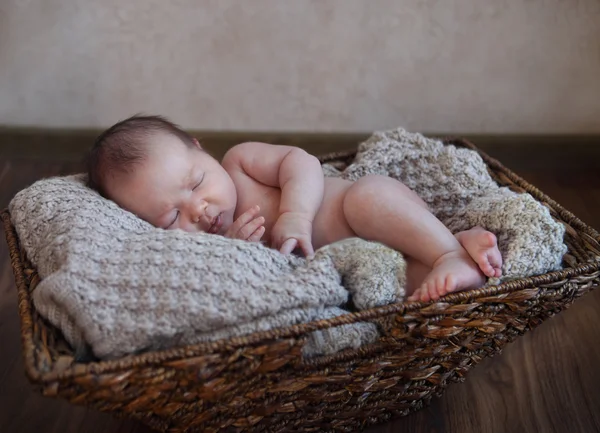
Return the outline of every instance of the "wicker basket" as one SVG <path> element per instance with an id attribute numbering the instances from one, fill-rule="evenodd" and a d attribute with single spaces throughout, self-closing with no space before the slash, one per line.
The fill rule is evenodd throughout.
<path id="1" fill-rule="evenodd" d="M 37 273 L 25 256 L 7 210 L 2 215 L 18 292 L 25 367 L 29 378 L 46 396 L 63 398 L 73 403 L 135 418 L 158 430 L 175 432 L 190 431 L 352 431 L 421 409 L 435 396 L 439 396 L 449 383 L 464 380 L 467 371 L 484 358 L 499 352 L 503 346 L 570 305 L 575 299 L 598 285 L 600 272 L 600 235 L 568 211 L 488 156 L 480 152 L 497 182 L 519 192 L 526 191 L 549 208 L 553 217 L 565 225 L 569 251 L 564 260 L 564 270 L 514 281 L 493 287 L 451 294 L 434 303 L 406 303 L 391 305 L 335 318 L 231 339 L 133 356 L 114 361 L 83 363 L 76 361 L 73 353 L 59 332 L 40 317 L 33 307 L 30 294 L 39 282 Z M 375 344 L 311 360 L 301 358 L 301 349 L 310 331 L 366 320 L 387 322 L 389 330 Z M 342 168 L 353 159 L 354 151 L 320 158 Z M 464 140 L 448 140 L 450 144 L 477 149 Z"/>

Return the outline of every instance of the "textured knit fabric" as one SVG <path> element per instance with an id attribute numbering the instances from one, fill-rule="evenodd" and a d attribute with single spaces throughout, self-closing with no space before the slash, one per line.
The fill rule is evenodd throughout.
<path id="1" fill-rule="evenodd" d="M 241 335 L 344 314 L 349 298 L 357 309 L 363 309 L 403 300 L 405 264 L 400 254 L 382 245 L 350 238 L 318 250 L 313 261 L 284 255 L 258 244 L 229 239 L 209 234 L 195 234 L 157 229 L 85 187 L 83 175 L 42 180 L 17 194 L 10 204 L 11 215 L 23 247 L 42 278 L 32 296 L 37 310 L 62 331 L 76 350 L 89 346 L 97 357 L 113 358 L 132 353 Z M 504 259 L 503 270 L 508 278 L 541 273 L 558 268 L 566 248 L 562 242 L 564 228 L 553 220 L 546 209 L 528 195 L 517 195 L 496 185 L 490 178 L 480 157 L 472 151 L 447 147 L 436 141 L 400 129 L 375 135 L 360 146 L 356 161 L 341 174 L 331 167 L 324 167 L 325 173 L 351 179 L 373 173 L 390 175 L 403 181 L 425 199 L 436 215 L 454 231 L 480 225 L 496 233 Z M 377 330 L 372 323 L 359 323 L 313 333 L 305 345 L 305 354 L 332 353 L 347 347 L 357 347 L 376 338 Z"/>

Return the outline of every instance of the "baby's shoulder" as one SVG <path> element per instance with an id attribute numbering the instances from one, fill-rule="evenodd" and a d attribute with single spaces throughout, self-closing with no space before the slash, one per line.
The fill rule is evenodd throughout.
<path id="1" fill-rule="evenodd" d="M 233 146 L 228 150 L 224 156 L 223 160 L 228 159 L 232 159 L 253 156 L 257 154 L 267 154 L 277 152 L 277 146 L 272 144 L 259 142 L 243 142 Z"/>
<path id="2" fill-rule="evenodd" d="M 244 142 L 234 146 L 226 152 L 221 162 L 222 166 L 228 171 L 240 170 L 253 177 L 261 178 L 277 176 L 279 167 L 286 154 L 282 151 L 283 147 L 271 144 L 258 142 Z"/>

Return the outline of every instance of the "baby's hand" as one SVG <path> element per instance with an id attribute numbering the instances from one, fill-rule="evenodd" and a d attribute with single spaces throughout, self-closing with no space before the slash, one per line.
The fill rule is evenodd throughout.
<path id="1" fill-rule="evenodd" d="M 231 226 L 227 231 L 224 236 L 228 238 L 244 240 L 256 242 L 260 241 L 265 231 L 264 223 L 265 221 L 264 217 L 257 215 L 260 210 L 258 204 L 241 215 Z"/>
<path id="2" fill-rule="evenodd" d="M 303 214 L 294 212 L 286 212 L 280 215 L 271 232 L 271 237 L 272 247 L 279 250 L 282 254 L 290 254 L 296 247 L 300 247 L 306 257 L 311 257 L 315 254 L 312 245 L 312 220 L 307 216 Z"/>

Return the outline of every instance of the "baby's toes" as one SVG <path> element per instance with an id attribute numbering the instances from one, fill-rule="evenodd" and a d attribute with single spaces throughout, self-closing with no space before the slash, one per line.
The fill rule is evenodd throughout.
<path id="1" fill-rule="evenodd" d="M 431 299 L 432 287 L 433 286 L 434 288 L 434 284 L 431 282 L 423 283 L 420 299 L 421 302 L 427 302 Z"/>
<path id="2" fill-rule="evenodd" d="M 449 293 L 456 291 L 458 286 L 458 283 L 455 275 L 448 275 L 445 280 L 445 289 L 443 293 L 440 293 L 440 296 L 443 296 Z"/>
<path id="3" fill-rule="evenodd" d="M 412 302 L 417 301 L 420 299 L 422 291 L 422 289 L 423 288 L 419 287 L 407 298 L 407 301 L 411 301 Z"/>
<path id="4" fill-rule="evenodd" d="M 495 251 L 491 251 L 488 255 L 488 259 L 491 266 L 494 272 L 493 276 L 498 277 L 502 275 L 502 260 L 501 253 L 496 249 Z"/>
<path id="5" fill-rule="evenodd" d="M 484 254 L 482 259 L 480 260 L 478 264 L 481 271 L 488 277 L 494 277 L 495 275 L 495 269 L 493 265 L 490 260 L 489 256 L 486 254 Z"/>
<path id="6" fill-rule="evenodd" d="M 409 301 L 420 302 L 424 292 L 424 289 L 425 291 L 424 285 L 422 285 L 418 287 L 408 299 Z"/>
<path id="7" fill-rule="evenodd" d="M 439 298 L 447 293 L 446 286 L 446 278 L 442 277 L 438 277 L 435 279 L 435 283 L 432 291 L 430 291 L 431 299 L 434 300 Z"/>

